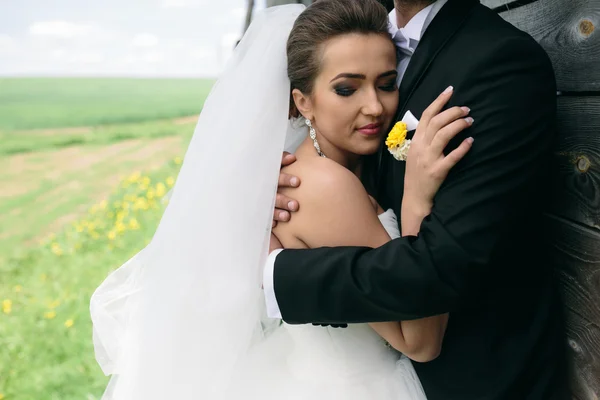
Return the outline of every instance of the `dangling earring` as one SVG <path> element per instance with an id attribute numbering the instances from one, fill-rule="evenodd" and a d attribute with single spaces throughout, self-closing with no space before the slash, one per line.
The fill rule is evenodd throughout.
<path id="1" fill-rule="evenodd" d="M 305 121 L 306 124 L 309 128 L 309 135 L 310 137 L 313 141 L 314 146 L 319 156 L 326 158 L 326 157 L 321 150 L 316 137 L 316 132 L 312 125 L 312 124 L 310 120 L 306 118 Z"/>

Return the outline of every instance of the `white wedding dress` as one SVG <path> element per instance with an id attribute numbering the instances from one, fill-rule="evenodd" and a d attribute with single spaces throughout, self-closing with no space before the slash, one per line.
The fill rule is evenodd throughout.
<path id="1" fill-rule="evenodd" d="M 308 325 L 292 326 L 265 318 L 264 294 L 261 288 L 263 266 L 267 258 L 270 231 L 282 151 L 292 151 L 307 135 L 306 127 L 288 121 L 290 83 L 287 77 L 286 41 L 294 22 L 305 6 L 291 5 L 266 9 L 254 20 L 206 101 L 167 207 L 155 234 L 148 246 L 108 277 L 94 293 L 90 303 L 96 358 L 104 373 L 112 376 L 102 400 L 227 400 L 231 399 L 316 400 L 320 399 L 369 400 L 420 400 L 426 398 L 410 361 L 386 346 L 384 341 L 366 324 L 351 325 L 344 329 Z M 393 238 L 399 235 L 394 213 L 388 211 L 379 218 Z"/>
<path id="2" fill-rule="evenodd" d="M 350 324 L 346 329 L 308 325 L 290 325 L 284 323 L 262 342 L 250 351 L 237 370 L 231 383 L 231 389 L 221 398 L 226 399 L 307 400 L 331 399 L 336 400 L 422 400 L 426 398 L 417 375 L 409 359 L 387 346 L 386 342 L 367 324 Z M 392 238 L 400 237 L 396 217 L 391 209 L 378 217 Z"/>

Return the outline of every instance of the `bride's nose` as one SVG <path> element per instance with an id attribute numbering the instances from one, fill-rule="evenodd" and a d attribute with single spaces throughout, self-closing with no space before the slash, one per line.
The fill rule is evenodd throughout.
<path id="1" fill-rule="evenodd" d="M 376 90 L 371 89 L 365 94 L 364 103 L 362 109 L 363 114 L 365 115 L 379 117 L 383 112 L 383 106 L 380 100 Z"/>

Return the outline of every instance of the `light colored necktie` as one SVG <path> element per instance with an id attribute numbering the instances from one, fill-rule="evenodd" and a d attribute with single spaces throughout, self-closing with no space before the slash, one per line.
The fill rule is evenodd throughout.
<path id="1" fill-rule="evenodd" d="M 414 49 L 418 43 L 416 40 L 407 38 L 402 31 L 402 29 L 398 29 L 395 33 L 392 38 L 399 52 L 400 52 L 407 56 L 411 57 L 414 53 Z"/>

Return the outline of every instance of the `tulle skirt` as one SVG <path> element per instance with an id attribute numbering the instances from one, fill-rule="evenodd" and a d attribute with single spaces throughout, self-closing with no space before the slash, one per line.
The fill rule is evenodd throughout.
<path id="1" fill-rule="evenodd" d="M 417 375 L 409 359 L 382 345 L 379 351 L 373 352 L 371 346 L 361 347 L 360 338 L 350 352 L 347 346 L 348 342 L 335 337 L 347 333 L 338 329 L 332 338 L 329 333 L 323 334 L 325 329 L 335 329 L 307 326 L 298 328 L 284 325 L 252 350 L 239 367 L 227 392 L 215 397 L 220 399 L 303 400 L 372 400 L 425 400 L 426 398 Z M 319 336 L 325 339 L 312 341 L 310 336 L 302 333 L 313 329 L 312 338 Z M 301 329 L 302 342 L 299 346 L 298 336 L 292 329 Z M 347 336 L 357 339 L 351 331 Z"/>

